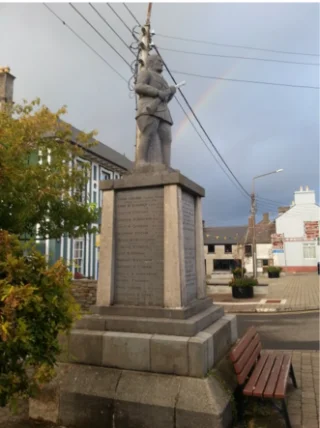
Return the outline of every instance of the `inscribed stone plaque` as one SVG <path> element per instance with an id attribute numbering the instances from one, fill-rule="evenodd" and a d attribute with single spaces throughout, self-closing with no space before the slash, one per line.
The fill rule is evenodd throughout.
<path id="1" fill-rule="evenodd" d="M 125 190 L 116 192 L 115 231 L 115 303 L 129 305 L 154 306 L 163 306 L 164 298 L 163 281 L 164 259 L 164 217 L 164 197 L 163 188 L 150 188 L 144 189 Z"/>
<path id="2" fill-rule="evenodd" d="M 187 296 L 187 301 L 188 303 L 197 297 L 197 289 L 196 266 L 196 250 L 195 227 L 195 198 L 191 195 L 185 192 L 182 192 L 182 206 L 183 228 L 184 244 L 185 266 L 185 277 Z"/>

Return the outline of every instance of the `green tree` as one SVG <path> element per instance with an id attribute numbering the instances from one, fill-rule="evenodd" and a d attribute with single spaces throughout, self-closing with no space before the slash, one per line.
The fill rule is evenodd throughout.
<path id="1" fill-rule="evenodd" d="M 60 351 L 58 338 L 59 332 L 68 332 L 79 312 L 79 307 L 75 303 L 71 293 L 71 275 L 67 267 L 61 259 L 52 266 L 48 267 L 45 258 L 32 247 L 28 249 L 29 257 L 24 257 L 23 253 L 24 245 L 14 236 L 0 230 L 0 406 L 4 406 L 9 403 L 13 403 L 17 398 L 33 396 L 40 387 L 54 377 L 56 360 Z"/>
<path id="2" fill-rule="evenodd" d="M 91 224 L 97 221 L 98 211 L 95 206 L 82 198 L 83 190 L 86 185 L 90 172 L 85 162 L 81 168 L 76 165 L 75 158 L 83 156 L 83 148 L 89 147 L 92 143 L 95 131 L 88 134 L 80 133 L 77 137 L 77 141 L 71 140 L 72 132 L 71 127 L 60 119 L 67 112 L 64 107 L 53 113 L 37 99 L 31 103 L 25 102 L 19 105 L 9 106 L 0 112 L 0 228 L 18 236 L 26 235 L 35 236 L 37 226 L 39 237 L 58 238 L 66 233 L 72 236 L 81 236 L 92 231 Z"/>

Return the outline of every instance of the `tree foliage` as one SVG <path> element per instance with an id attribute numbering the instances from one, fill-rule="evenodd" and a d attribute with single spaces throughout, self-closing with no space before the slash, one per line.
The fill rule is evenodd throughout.
<path id="1" fill-rule="evenodd" d="M 77 137 L 77 141 L 71 140 L 72 128 L 60 119 L 67 112 L 64 107 L 53 113 L 44 106 L 40 105 L 40 100 L 5 108 L 0 113 L 0 229 L 6 230 L 17 235 L 23 235 L 34 236 L 38 226 L 38 236 L 43 237 L 58 238 L 67 232 L 70 236 L 81 236 L 91 231 L 91 224 L 97 222 L 98 212 L 94 204 L 90 204 L 81 197 L 90 173 L 86 163 L 82 163 L 82 167 L 76 166 L 75 159 L 83 155 L 83 148 L 88 147 L 92 144 L 94 132 L 88 134 L 80 133 Z"/>
<path id="2" fill-rule="evenodd" d="M 55 374 L 54 367 L 59 350 L 58 334 L 69 330 L 79 311 L 79 307 L 75 303 L 71 293 L 71 274 L 61 259 L 49 268 L 44 257 L 33 248 L 29 249 L 27 259 L 23 254 L 23 246 L 16 238 L 4 231 L 0 231 L 0 405 L 4 406 L 15 398 L 32 396 L 42 384 L 51 380 Z"/>

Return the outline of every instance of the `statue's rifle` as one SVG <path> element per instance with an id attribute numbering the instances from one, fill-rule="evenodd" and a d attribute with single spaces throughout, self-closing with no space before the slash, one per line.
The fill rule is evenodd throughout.
<path id="1" fill-rule="evenodd" d="M 150 114 L 154 114 L 159 106 L 163 101 L 162 102 L 161 98 L 157 97 L 146 109 L 149 115 Z M 175 88 L 178 89 L 186 84 L 186 81 L 183 81 L 175 85 Z"/>

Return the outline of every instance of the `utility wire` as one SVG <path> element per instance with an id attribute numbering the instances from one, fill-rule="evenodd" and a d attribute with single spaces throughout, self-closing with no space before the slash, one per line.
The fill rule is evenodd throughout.
<path id="1" fill-rule="evenodd" d="M 247 196 L 251 197 L 250 195 L 239 181 L 225 161 L 221 154 L 212 141 L 210 137 L 195 113 L 192 107 L 185 96 L 180 88 L 179 87 L 179 91 L 181 95 L 200 127 L 204 133 L 217 154 L 227 169 L 244 192 Z M 166 69 L 174 83 L 177 84 L 177 82 L 168 67 L 162 57 L 162 59 L 163 63 Z M 153 46 L 159 56 L 161 56 L 159 51 L 157 47 L 154 45 Z"/>
<path id="2" fill-rule="evenodd" d="M 130 47 L 124 40 L 117 32 L 107 21 L 95 7 L 89 2 L 89 4 L 91 7 L 98 15 L 104 22 L 112 31 L 120 40 L 130 51 L 132 54 L 132 50 L 131 52 Z"/>
<path id="3" fill-rule="evenodd" d="M 172 36 L 157 33 L 156 36 L 164 38 L 173 39 L 191 42 L 198 43 L 207 44 L 211 45 L 227 47 L 254 50 L 258 50 L 267 52 L 271 52 L 284 54 L 297 55 L 310 56 L 319 57 L 320 55 L 316 54 L 297 52 L 284 51 L 262 48 L 258 48 L 250 46 L 239 45 L 225 44 L 208 41 L 202 40 Z"/>
<path id="4" fill-rule="evenodd" d="M 115 10 L 111 5 L 110 3 L 106 3 L 106 4 L 118 18 L 128 30 L 132 35 L 132 30 L 130 28 L 121 17 Z"/>
<path id="5" fill-rule="evenodd" d="M 71 3 L 68 4 L 81 16 L 81 17 L 98 35 L 102 38 L 117 55 L 130 67 L 130 63 L 113 47 L 98 30 L 92 25 L 78 9 Z"/>
<path id="6" fill-rule="evenodd" d="M 207 143 L 200 133 L 199 131 L 194 124 L 184 108 L 181 103 L 177 97 L 175 97 L 175 99 L 183 112 L 187 118 L 193 128 L 199 137 L 205 145 L 209 152 L 216 162 L 220 167 L 232 184 L 236 186 L 236 184 L 227 173 L 223 168 L 222 168 L 213 152 L 211 151 Z M 242 193 L 242 195 L 246 197 L 249 196 L 245 193 Z M 239 189 L 237 186 L 236 188 L 239 190 Z"/>
<path id="7" fill-rule="evenodd" d="M 255 81 L 240 79 L 226 78 L 214 76 L 202 75 L 194 73 L 180 71 L 176 70 L 172 70 L 172 72 L 183 75 L 185 75 L 193 77 L 197 77 L 207 79 L 213 79 L 227 81 L 243 83 L 262 84 L 272 86 L 279 86 L 296 88 L 313 89 L 320 89 L 320 87 L 316 86 L 300 85 L 295 85 L 282 83 L 278 83 L 262 81 Z"/>
<path id="8" fill-rule="evenodd" d="M 169 48 L 159 47 L 159 49 L 166 51 L 168 51 L 185 54 L 210 57 L 229 58 L 245 60 L 250 60 L 267 62 L 282 63 L 299 65 L 303 65 L 318 66 L 319 68 L 320 63 L 310 63 L 302 62 L 286 61 L 273 59 L 269 59 L 253 57 L 234 56 L 206 53 L 197 52 L 193 51 L 185 51 L 185 50 Z"/>
<path id="9" fill-rule="evenodd" d="M 128 6 L 124 3 L 123 4 L 124 6 L 132 17 L 140 27 L 141 25 L 138 20 L 135 16 L 131 11 Z"/>
<path id="10" fill-rule="evenodd" d="M 44 2 L 44 6 L 65 26 L 80 40 L 93 52 L 114 72 L 123 80 L 127 83 L 127 79 L 120 73 L 103 57 L 90 45 L 74 30 L 63 20 L 45 3 Z"/>

